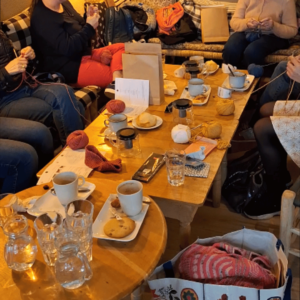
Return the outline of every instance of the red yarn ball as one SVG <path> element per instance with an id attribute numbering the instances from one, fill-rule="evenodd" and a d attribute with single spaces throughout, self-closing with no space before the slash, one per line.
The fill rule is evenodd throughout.
<path id="1" fill-rule="evenodd" d="M 81 130 L 79 130 L 72 132 L 67 138 L 67 145 L 73 150 L 81 149 L 86 147 L 88 145 L 89 141 L 89 139 L 85 132 Z"/>
<path id="2" fill-rule="evenodd" d="M 125 106 L 126 107 L 124 102 L 120 100 L 110 100 L 106 105 L 106 110 L 107 108 L 108 112 L 114 114 L 121 113 L 125 110 Z"/>
<path id="3" fill-rule="evenodd" d="M 106 50 L 108 49 L 105 50 L 102 52 L 100 60 L 102 64 L 109 65 L 110 65 L 112 58 L 112 52 L 111 54 L 110 50 Z"/>

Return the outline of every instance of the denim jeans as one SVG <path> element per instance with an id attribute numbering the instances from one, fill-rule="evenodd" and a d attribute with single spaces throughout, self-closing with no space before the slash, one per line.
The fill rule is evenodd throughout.
<path id="1" fill-rule="evenodd" d="M 252 42 L 249 42 L 246 37 L 246 32 L 234 32 L 230 37 L 224 47 L 223 53 L 223 57 L 224 63 L 233 65 L 243 69 L 247 69 L 249 65 L 253 63 L 259 65 L 263 65 L 266 56 L 272 53 L 277 50 L 282 49 L 288 48 L 289 44 L 288 40 L 280 38 L 274 35 L 263 35 L 258 39 Z"/>
<path id="2" fill-rule="evenodd" d="M 8 93 L 0 99 L 0 116 L 9 117 L 21 118 L 34 120 L 45 123 L 48 127 L 51 117 L 44 112 L 49 111 L 49 105 L 51 110 L 54 124 L 58 131 L 60 139 L 62 144 L 65 145 L 67 136 L 73 131 L 83 129 L 84 125 L 78 112 L 82 115 L 84 115 L 84 107 L 76 98 L 72 88 L 65 85 L 50 84 L 52 85 L 39 85 L 37 88 L 33 89 L 27 86 L 23 86 L 13 93 Z"/>
<path id="3" fill-rule="evenodd" d="M 50 161 L 53 157 L 53 143 L 51 133 L 46 126 L 40 123 L 32 121 L 12 118 L 6 118 L 0 117 L 0 193 L 15 193 L 36 184 L 36 179 L 35 175 L 37 171 Z"/>
<path id="4" fill-rule="evenodd" d="M 286 73 L 282 75 L 279 78 L 272 82 L 267 86 L 260 99 L 259 102 L 260 107 L 265 104 L 269 102 L 271 102 L 279 100 L 286 100 L 289 92 L 292 85 L 292 81 L 288 76 Z M 271 80 L 283 73 L 285 70 L 286 72 L 287 62 L 285 61 L 281 61 L 277 66 L 274 71 L 270 80 Z M 299 98 L 300 92 L 300 83 L 295 82 L 290 98 L 291 100 L 295 100 Z"/>

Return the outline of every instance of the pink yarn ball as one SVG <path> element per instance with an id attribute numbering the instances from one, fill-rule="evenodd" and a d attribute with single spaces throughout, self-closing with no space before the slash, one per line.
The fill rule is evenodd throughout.
<path id="1" fill-rule="evenodd" d="M 75 150 L 84 148 L 88 145 L 89 141 L 89 139 L 85 132 L 81 130 L 79 130 L 71 133 L 67 138 L 67 145 L 73 150 Z"/>
<path id="2" fill-rule="evenodd" d="M 111 50 L 104 50 L 102 53 L 100 60 L 102 64 L 109 65 L 110 65 L 112 59 L 112 55 L 110 51 Z"/>
<path id="3" fill-rule="evenodd" d="M 125 109 L 125 103 L 123 101 L 119 100 L 110 100 L 106 105 L 106 110 L 107 108 L 108 112 L 113 114 L 122 113 Z"/>

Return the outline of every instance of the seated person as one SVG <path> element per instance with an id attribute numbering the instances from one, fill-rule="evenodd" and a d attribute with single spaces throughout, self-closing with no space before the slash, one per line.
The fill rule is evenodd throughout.
<path id="1" fill-rule="evenodd" d="M 244 209 L 245 215 L 253 219 L 266 219 L 280 214 L 281 206 L 281 197 L 284 190 L 289 186 L 291 179 L 290 175 L 287 169 L 287 153 L 299 168 L 300 166 L 300 100 L 282 101 L 270 102 L 261 107 L 260 112 L 263 118 L 258 121 L 254 127 L 254 132 L 257 142 L 258 148 L 266 174 L 264 176 L 264 184 L 262 188 Z"/>
<path id="2" fill-rule="evenodd" d="M 270 80 L 275 79 L 273 78 L 279 77 L 269 84 L 266 88 L 260 100 L 260 106 L 261 106 L 269 102 L 280 100 L 286 100 L 290 93 L 290 99 L 298 99 L 300 95 L 300 55 L 295 57 L 290 57 L 288 62 L 284 61 L 279 63 L 275 69 Z M 293 85 L 293 80 L 295 82 Z"/>
<path id="3" fill-rule="evenodd" d="M 61 73 L 65 78 L 67 83 L 74 84 L 79 87 L 83 87 L 87 85 L 96 85 L 103 88 L 113 82 L 115 78 L 122 77 L 122 54 L 124 51 L 124 44 L 122 43 L 112 45 L 99 49 L 91 50 L 90 41 L 95 34 L 95 30 L 98 25 L 99 16 L 92 6 L 89 8 L 86 21 L 77 13 L 69 1 L 45 0 L 32 0 L 31 9 L 31 29 L 33 45 L 40 63 L 40 71 L 55 71 Z M 110 99 L 114 97 L 114 91 L 111 91 L 113 94 L 106 94 Z"/>
<path id="4" fill-rule="evenodd" d="M 252 63 L 263 65 L 266 56 L 277 50 L 288 48 L 289 44 L 288 40 L 296 35 L 298 30 L 296 15 L 295 0 L 239 0 L 235 12 L 229 24 L 235 32 L 230 37 L 225 45 L 223 52 L 223 57 L 224 63 L 233 65 L 243 69 L 247 69 L 248 65 Z"/>
<path id="5" fill-rule="evenodd" d="M 11 43 L 11 42 L 0 29 L 0 116 L 35 120 L 40 122 L 44 122 L 49 127 L 48 121 L 52 119 L 59 134 L 59 137 L 62 145 L 65 145 L 67 136 L 72 132 L 76 130 L 83 129 L 84 125 L 79 114 L 84 115 L 84 107 L 76 98 L 74 94 L 73 89 L 63 84 L 45 84 L 32 88 L 24 82 L 24 76 L 29 61 L 35 59 L 35 53 L 31 47 L 27 47 L 21 50 L 21 55 L 17 58 Z"/>
<path id="6" fill-rule="evenodd" d="M 36 175 L 37 171 L 46 165 L 53 157 L 53 144 L 52 137 L 48 128 L 43 124 L 33 121 L 11 118 L 6 118 L 0 117 L 0 193 L 15 193 L 25 189 L 36 184 Z"/>

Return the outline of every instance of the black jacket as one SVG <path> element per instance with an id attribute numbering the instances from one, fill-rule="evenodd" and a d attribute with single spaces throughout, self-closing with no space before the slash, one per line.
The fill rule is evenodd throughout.
<path id="1" fill-rule="evenodd" d="M 6 91 L 12 90 L 17 87 L 20 83 L 22 79 L 22 74 L 18 74 L 13 76 L 9 75 L 5 68 L 5 67 L 9 62 L 15 58 L 15 53 L 14 55 L 13 47 L 11 41 L 10 41 L 2 30 L 0 30 L 0 100 L 6 93 Z"/>
<path id="2" fill-rule="evenodd" d="M 64 13 L 58 13 L 51 10 L 46 7 L 41 0 L 40 0 L 34 8 L 31 18 L 31 31 L 33 46 L 39 61 L 39 71 L 44 72 L 59 72 L 64 76 L 67 83 L 76 83 L 82 56 L 91 55 L 90 39 L 95 35 L 95 30 L 90 24 L 86 24 L 84 19 L 77 13 L 69 1 L 62 3 L 64 9 Z"/>

